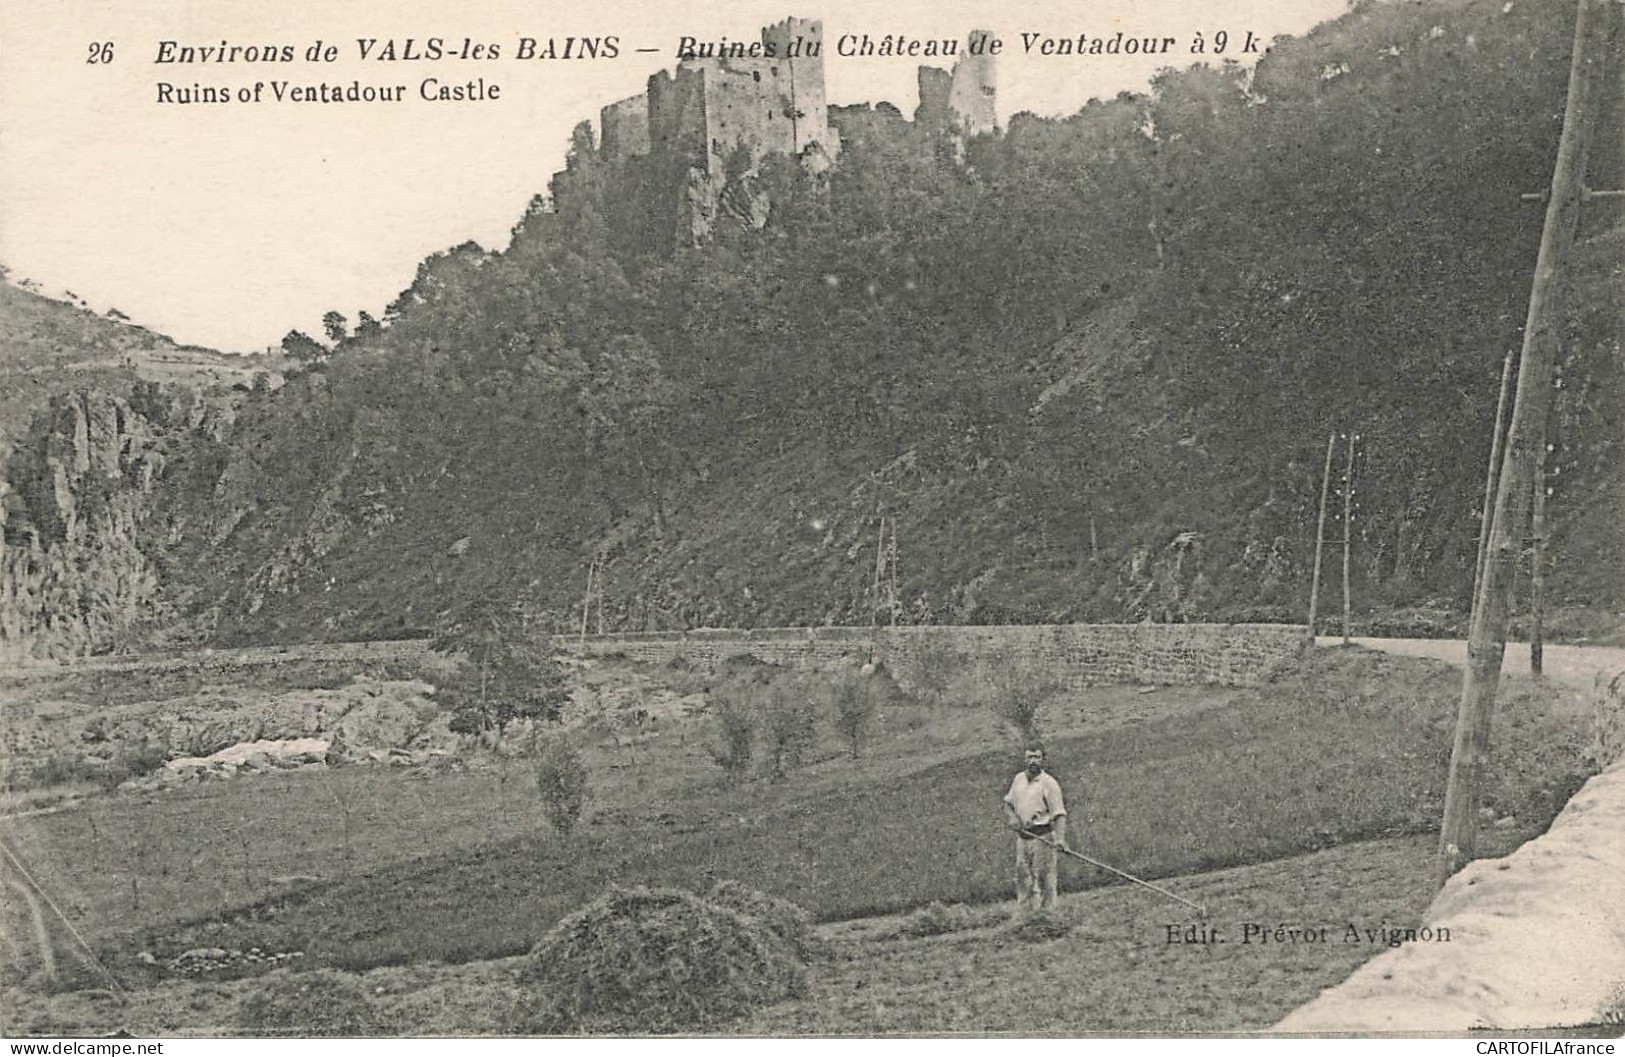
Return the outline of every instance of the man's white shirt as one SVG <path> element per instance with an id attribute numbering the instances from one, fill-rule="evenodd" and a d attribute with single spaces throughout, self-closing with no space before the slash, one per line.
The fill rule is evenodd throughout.
<path id="1" fill-rule="evenodd" d="M 1026 772 L 1017 772 L 1004 801 L 1011 805 L 1025 826 L 1043 826 L 1066 813 L 1061 790 L 1057 781 L 1048 772 L 1041 772 L 1036 779 L 1029 779 Z"/>

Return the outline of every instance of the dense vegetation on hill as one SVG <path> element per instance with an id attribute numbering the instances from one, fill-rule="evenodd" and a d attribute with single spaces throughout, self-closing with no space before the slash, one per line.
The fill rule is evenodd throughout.
<path id="1" fill-rule="evenodd" d="M 567 164 L 500 253 L 466 245 L 430 259 L 386 315 L 277 390 L 250 393 L 231 437 L 193 465 L 219 465 L 218 478 L 170 489 L 170 509 L 210 507 L 210 528 L 153 548 L 160 573 L 227 638 L 410 634 L 472 599 L 510 600 L 570 625 L 594 554 L 605 558 L 603 616 L 611 628 L 869 621 L 878 519 L 897 525 L 897 600 L 903 621 L 1303 619 L 1321 467 L 1329 432 L 1356 431 L 1354 575 L 1358 611 L 1464 610 L 1501 360 L 1519 341 L 1542 214 L 1518 195 L 1547 185 L 1560 121 L 1572 6 L 1533 0 L 1361 7 L 1299 40 L 1281 41 L 1251 74 L 1233 65 L 1164 72 L 1150 93 L 1094 102 L 1066 120 L 1014 115 L 1003 134 L 970 141 L 964 154 L 886 105 L 831 111 L 845 148 L 832 173 L 813 177 L 785 158 L 732 181 L 723 201 L 772 204 L 763 230 L 723 222 L 708 245 L 670 250 L 661 175 L 645 164 L 608 168 L 583 127 Z M 1554 601 L 1592 628 L 1617 617 L 1624 507 L 1618 206 L 1590 206 L 1553 438 Z"/>
<path id="2" fill-rule="evenodd" d="M 267 358 L 235 356 L 179 343 L 134 322 L 115 308 L 100 316 L 69 296 L 64 301 L 41 295 L 27 279 L 0 282 L 0 467 L 14 442 L 21 442 L 32 417 L 45 409 L 52 399 L 78 387 L 126 391 L 136 380 L 185 385 L 195 389 L 249 382 L 254 372 L 275 366 Z M 6 268 L 0 265 L 0 279 L 9 279 Z"/>

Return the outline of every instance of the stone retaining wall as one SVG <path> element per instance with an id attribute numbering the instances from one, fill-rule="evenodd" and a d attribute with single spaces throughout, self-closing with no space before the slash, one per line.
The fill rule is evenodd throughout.
<path id="1" fill-rule="evenodd" d="M 1067 688 L 1110 683 L 1249 686 L 1305 649 L 1306 628 L 1296 625 L 1256 624 L 1072 624 L 1062 625 L 955 626 L 777 628 L 752 630 L 706 629 L 684 632 L 620 633 L 563 639 L 561 645 L 590 657 L 618 654 L 640 661 L 666 664 L 679 657 L 696 668 L 712 670 L 729 656 L 746 655 L 789 667 L 821 667 L 842 662 L 861 663 L 873 657 L 884 662 L 905 689 L 918 685 L 925 668 L 1006 659 L 1039 665 L 1058 676 Z"/>

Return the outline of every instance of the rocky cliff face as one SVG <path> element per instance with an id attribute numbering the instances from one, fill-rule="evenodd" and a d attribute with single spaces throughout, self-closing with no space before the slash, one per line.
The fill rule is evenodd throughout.
<path id="1" fill-rule="evenodd" d="M 131 399 L 85 389 L 57 398 L 36 421 L 29 441 L 0 482 L 6 513 L 4 538 L 0 543 L 0 659 L 9 662 L 83 655 L 120 648 L 157 623 L 164 610 L 152 554 L 157 542 L 151 523 L 156 489 L 166 473 L 177 437 L 220 432 L 223 424 L 219 410 L 153 387 L 139 386 Z"/>

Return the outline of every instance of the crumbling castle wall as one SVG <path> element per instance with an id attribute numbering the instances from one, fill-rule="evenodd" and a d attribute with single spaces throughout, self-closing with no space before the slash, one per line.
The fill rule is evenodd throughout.
<path id="1" fill-rule="evenodd" d="M 952 124 L 952 113 L 950 100 L 953 78 L 950 71 L 935 66 L 918 66 L 917 77 L 919 102 L 914 114 L 914 122 L 919 126 L 933 132 L 946 132 Z"/>
<path id="2" fill-rule="evenodd" d="M 649 98 L 647 94 L 640 94 L 603 107 L 600 112 L 601 140 L 601 153 L 605 158 L 622 163 L 632 157 L 649 154 L 650 148 Z"/>
<path id="3" fill-rule="evenodd" d="M 770 154 L 794 154 L 795 148 L 794 122 L 789 113 L 790 101 L 779 78 L 765 60 L 704 59 L 698 64 L 705 122 L 705 135 L 710 172 L 713 178 L 723 176 L 738 151 L 752 164 Z"/>

